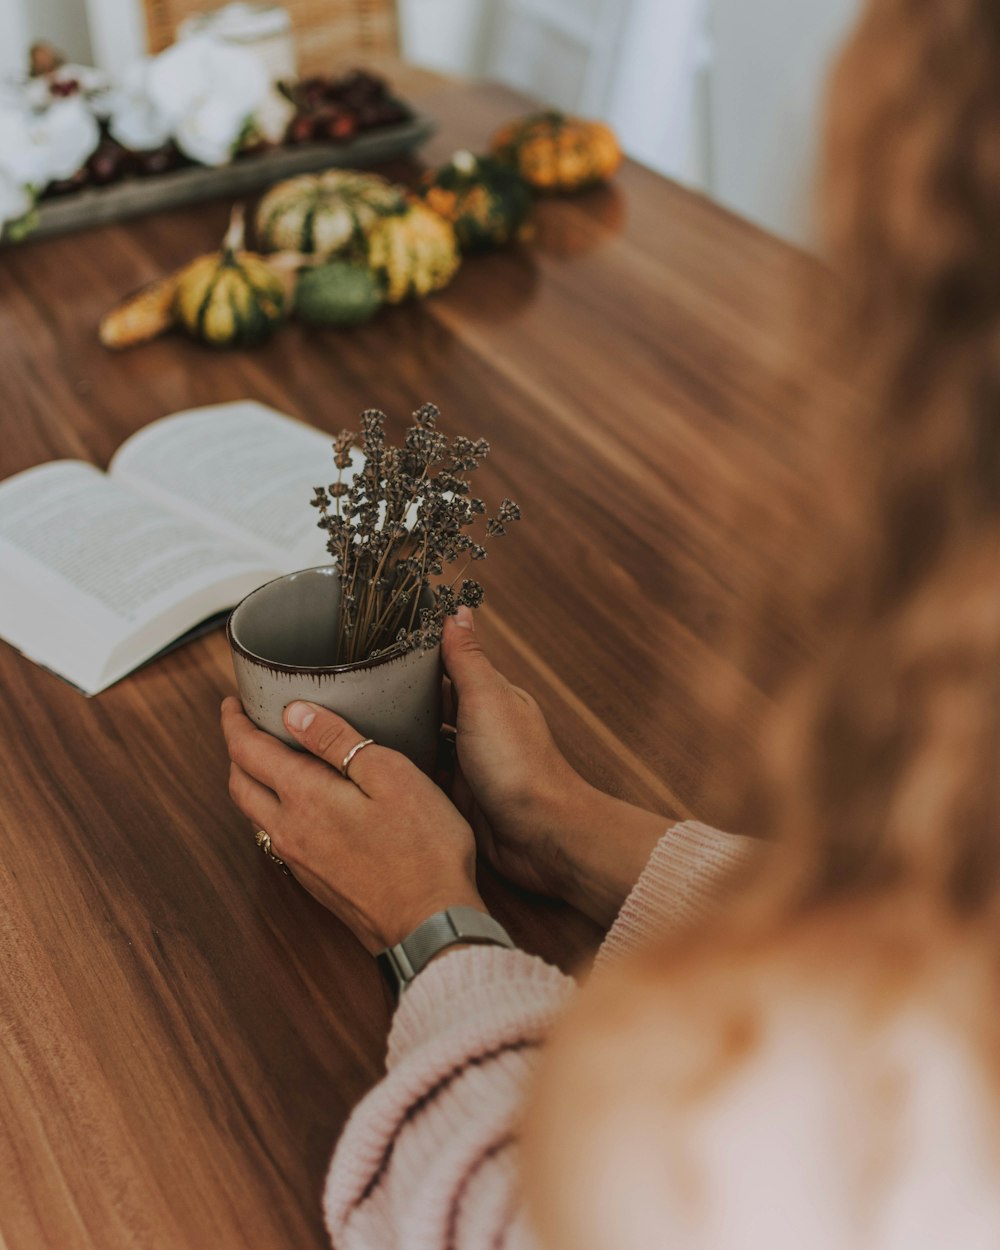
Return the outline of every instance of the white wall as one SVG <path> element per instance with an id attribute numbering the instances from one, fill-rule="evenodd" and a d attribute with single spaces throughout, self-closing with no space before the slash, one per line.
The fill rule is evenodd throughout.
<path id="1" fill-rule="evenodd" d="M 808 245 L 812 238 L 813 203 L 812 196 L 825 80 L 831 61 L 861 9 L 861 0 L 712 0 L 713 63 L 709 79 L 709 180 L 712 194 L 724 204 L 773 231 Z"/>
<path id="2" fill-rule="evenodd" d="M 91 63 L 92 53 L 85 0 L 0 0 L 0 72 L 22 72 L 26 70 L 27 46 L 38 40 L 50 42 L 64 52 L 70 61 L 85 64 Z"/>

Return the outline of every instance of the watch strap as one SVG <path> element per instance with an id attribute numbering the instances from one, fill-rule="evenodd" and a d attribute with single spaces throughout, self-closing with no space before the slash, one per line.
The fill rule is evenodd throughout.
<path id="1" fill-rule="evenodd" d="M 453 945 L 468 943 L 494 944 L 513 949 L 514 943 L 503 927 L 485 912 L 470 907 L 455 907 L 446 909 L 431 916 L 399 943 L 380 952 L 376 957 L 379 966 L 389 982 L 402 993 L 434 956 Z"/>

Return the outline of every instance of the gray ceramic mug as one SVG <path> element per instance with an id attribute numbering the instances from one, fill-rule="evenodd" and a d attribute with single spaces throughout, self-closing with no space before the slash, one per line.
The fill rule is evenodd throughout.
<path id="1" fill-rule="evenodd" d="M 239 692 L 246 715 L 261 728 L 290 745 L 296 745 L 285 728 L 282 717 L 285 706 L 300 698 L 333 710 L 350 722 L 363 735 L 406 755 L 425 771 L 432 771 L 436 762 L 441 721 L 441 664 L 439 647 L 344 665 L 329 664 L 340 599 L 340 583 L 336 568 L 325 566 L 289 574 L 268 583 L 249 594 L 230 614 L 227 630 Z"/>

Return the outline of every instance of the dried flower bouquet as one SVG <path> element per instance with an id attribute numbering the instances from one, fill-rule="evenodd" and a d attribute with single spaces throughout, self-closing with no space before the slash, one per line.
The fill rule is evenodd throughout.
<path id="1" fill-rule="evenodd" d="M 345 480 L 358 434 L 343 430 L 333 443 L 336 481 L 316 488 L 311 502 L 319 511 L 318 525 L 327 533 L 327 548 L 339 571 L 342 591 L 336 630 L 336 663 L 348 664 L 393 653 L 432 648 L 440 642 L 444 618 L 462 605 L 477 608 L 485 599 L 482 584 L 464 576 L 471 562 L 486 558 L 488 540 L 505 535 L 507 525 L 521 517 L 515 502 L 505 498 L 492 516 L 482 500 L 471 495 L 469 476 L 490 451 L 487 441 L 458 436 L 451 440 L 438 430 L 439 409 L 428 402 L 415 411 L 401 447 L 387 444 L 384 413 L 371 409 L 361 414 L 363 465 Z M 445 568 L 462 560 L 462 568 L 449 580 Z M 480 542 L 471 532 L 481 525 Z"/>

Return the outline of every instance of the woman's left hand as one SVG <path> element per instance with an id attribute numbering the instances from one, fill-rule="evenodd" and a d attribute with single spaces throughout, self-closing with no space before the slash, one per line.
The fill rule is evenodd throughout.
<path id="1" fill-rule="evenodd" d="M 431 915 L 453 905 L 486 910 L 475 885 L 475 843 L 472 830 L 441 789 L 403 755 L 373 743 L 357 753 L 349 767 L 349 781 L 338 771 L 347 753 L 364 737 L 340 717 L 312 703 L 293 703 L 284 711 L 287 730 L 310 754 L 298 753 L 252 725 L 236 698 L 227 698 L 222 704 L 222 723 L 231 761 L 229 789 L 234 802 L 256 827 L 269 833 L 273 852 L 283 859 L 302 885 L 346 924 L 371 954 L 397 943 Z"/>

